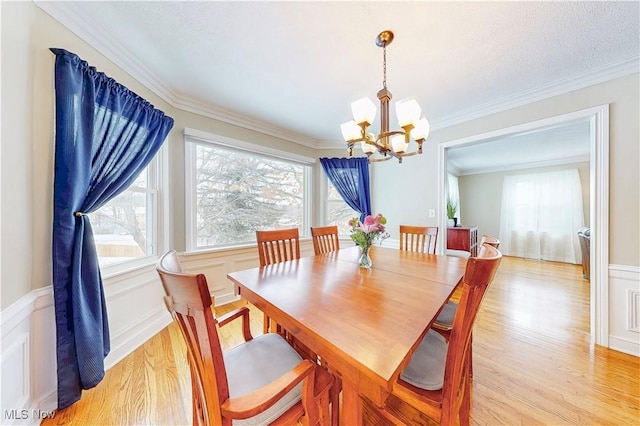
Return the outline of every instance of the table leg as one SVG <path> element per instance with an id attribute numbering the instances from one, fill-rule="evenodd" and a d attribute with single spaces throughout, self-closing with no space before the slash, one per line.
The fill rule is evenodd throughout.
<path id="1" fill-rule="evenodd" d="M 352 384 L 343 379 L 342 384 L 342 404 L 343 402 L 340 424 L 344 426 L 349 426 L 362 425 L 363 423 L 362 400 L 356 388 Z"/>

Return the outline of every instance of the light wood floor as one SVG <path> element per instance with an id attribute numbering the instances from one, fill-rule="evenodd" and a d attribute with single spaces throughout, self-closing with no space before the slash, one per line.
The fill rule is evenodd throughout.
<path id="1" fill-rule="evenodd" d="M 589 282 L 582 279 L 581 267 L 574 265 L 533 261 L 505 257 L 483 303 L 474 331 L 473 351 L 474 369 L 471 420 L 474 425 L 640 425 L 640 358 L 589 344 Z M 43 425 L 75 424 L 80 425 L 185 425 L 191 423 L 190 383 L 183 343 L 176 327 L 172 324 L 108 371 L 104 380 L 95 388 L 84 392 L 80 401 L 45 421 Z M 241 329 L 228 326 L 222 329 L 225 348 L 240 343 Z M 252 333 L 261 334 L 262 315 L 252 306 Z M 215 309 L 218 315 L 228 312 L 242 301 Z"/>

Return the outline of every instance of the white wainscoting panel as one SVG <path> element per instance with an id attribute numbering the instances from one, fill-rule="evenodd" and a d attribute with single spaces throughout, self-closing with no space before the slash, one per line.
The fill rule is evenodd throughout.
<path id="1" fill-rule="evenodd" d="M 640 357 L 640 330 L 638 326 L 640 322 L 640 268 L 621 265 L 609 265 L 609 322 L 610 326 L 609 333 L 609 348 L 634 355 Z"/>
<path id="2" fill-rule="evenodd" d="M 34 309 L 31 316 L 31 345 L 33 349 L 31 363 L 33 395 L 39 410 L 51 411 L 57 408 L 57 381 L 56 338 L 54 302 L 52 287 L 49 286 L 32 292 L 35 296 Z M 41 356 L 45 353 L 49 356 Z"/>
<path id="3" fill-rule="evenodd" d="M 123 358 L 164 328 L 171 322 L 171 318 L 164 304 L 164 292 L 154 265 L 150 265 L 122 274 L 115 275 L 104 279 L 105 298 L 107 303 L 111 343 L 111 351 L 105 360 L 105 368 L 109 369 Z"/>

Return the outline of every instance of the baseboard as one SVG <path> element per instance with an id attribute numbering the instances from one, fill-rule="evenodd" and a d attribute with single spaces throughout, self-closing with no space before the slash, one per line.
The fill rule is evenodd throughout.
<path id="1" fill-rule="evenodd" d="M 609 348 L 614 350 L 638 357 L 640 357 L 640 342 L 636 341 L 632 341 L 625 339 L 609 336 Z"/>

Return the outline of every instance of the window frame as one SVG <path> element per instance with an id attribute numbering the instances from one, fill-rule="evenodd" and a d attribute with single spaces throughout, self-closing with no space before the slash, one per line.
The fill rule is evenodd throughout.
<path id="1" fill-rule="evenodd" d="M 247 242 L 232 244 L 227 244 L 223 246 L 197 246 L 197 212 L 196 208 L 197 202 L 196 185 L 197 163 L 196 151 L 198 146 L 210 146 L 225 150 L 234 151 L 272 160 L 281 161 L 303 166 L 304 191 L 303 202 L 303 222 L 300 233 L 300 238 L 308 238 L 310 234 L 310 227 L 312 222 L 313 202 L 314 172 L 315 158 L 309 157 L 246 141 L 189 128 L 185 128 L 184 132 L 185 158 L 185 185 L 184 189 L 185 197 L 185 253 L 226 250 L 251 246 L 255 246 L 255 242 Z"/>
<path id="2" fill-rule="evenodd" d="M 166 171 L 168 166 L 166 153 L 167 145 L 166 140 L 147 166 L 147 188 L 135 187 L 129 187 L 124 191 L 129 191 L 146 194 L 148 202 L 151 206 L 151 212 L 146 212 L 146 216 L 147 248 L 151 248 L 152 253 L 129 260 L 115 263 L 100 267 L 101 273 L 104 278 L 116 275 L 140 268 L 155 263 L 160 256 L 160 252 L 164 247 L 165 236 L 164 234 L 166 230 L 162 228 L 164 213 L 167 206 L 162 195 L 166 187 Z"/>

